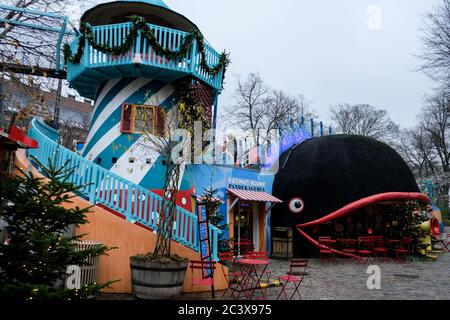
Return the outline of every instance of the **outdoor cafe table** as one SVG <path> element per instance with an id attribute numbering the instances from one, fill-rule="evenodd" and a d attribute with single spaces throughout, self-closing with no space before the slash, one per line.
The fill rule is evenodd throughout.
<path id="1" fill-rule="evenodd" d="M 241 290 L 244 294 L 247 299 L 252 299 L 253 296 L 256 290 L 261 290 L 264 298 L 264 289 L 261 285 L 261 280 L 269 264 L 269 260 L 245 259 L 237 260 L 243 275 L 243 278 L 241 284 Z"/>

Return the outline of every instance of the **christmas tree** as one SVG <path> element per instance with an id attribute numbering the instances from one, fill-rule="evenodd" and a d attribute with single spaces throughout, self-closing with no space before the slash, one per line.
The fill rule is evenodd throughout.
<path id="1" fill-rule="evenodd" d="M 224 230 L 228 228 L 228 225 L 221 223 L 225 220 L 224 215 L 219 212 L 219 207 L 223 204 L 221 200 L 215 197 L 217 190 L 210 187 L 208 189 L 204 189 L 203 195 L 202 196 L 202 200 L 205 204 L 209 223 L 215 226 L 221 230 Z M 221 239 L 223 240 L 219 240 L 219 249 L 218 247 L 219 252 L 228 252 L 230 249 L 230 245 L 229 240 L 225 240 Z"/>
<path id="2" fill-rule="evenodd" d="M 13 179 L 4 181 L 0 189 L 1 206 L 0 211 L 0 218 L 8 224 L 8 242 L 0 245 L 0 299 L 37 300 L 57 299 L 74 300 L 84 299 L 98 293 L 111 283 L 101 284 L 94 283 L 85 285 L 78 289 L 66 289 L 61 284 L 64 280 L 68 266 L 74 265 L 81 266 L 86 263 L 88 257 L 104 254 L 110 249 L 104 246 L 99 246 L 86 250 L 76 250 L 74 243 L 82 237 L 72 237 L 64 235 L 70 226 L 87 224 L 86 214 L 90 208 L 67 208 L 79 188 L 67 181 L 73 170 L 67 168 L 67 163 L 58 169 L 51 164 L 47 169 L 35 159 L 43 174 L 48 178 L 39 178 L 23 171 Z"/>
<path id="3" fill-rule="evenodd" d="M 421 207 L 420 203 L 413 201 L 406 201 L 408 202 L 395 204 L 390 207 L 388 213 L 389 221 L 393 221 L 387 225 L 383 236 L 393 239 L 400 239 L 411 238 L 412 242 L 410 248 L 413 253 L 417 253 L 419 250 L 423 249 L 423 245 L 421 244 L 420 239 L 426 236 L 427 232 L 421 230 L 420 225 L 431 218 L 424 208 Z"/>

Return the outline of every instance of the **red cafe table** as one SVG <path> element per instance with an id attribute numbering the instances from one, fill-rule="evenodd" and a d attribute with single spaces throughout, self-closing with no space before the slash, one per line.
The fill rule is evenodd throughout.
<path id="1" fill-rule="evenodd" d="M 238 261 L 239 265 L 243 275 L 244 275 L 242 280 L 241 289 L 247 299 L 252 299 L 253 296 L 256 290 L 261 290 L 263 298 L 265 298 L 264 289 L 261 285 L 261 280 L 269 264 L 269 260 L 244 259 Z"/>

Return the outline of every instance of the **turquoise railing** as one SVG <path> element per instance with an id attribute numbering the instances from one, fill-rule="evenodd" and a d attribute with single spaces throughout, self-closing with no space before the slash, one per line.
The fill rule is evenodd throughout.
<path id="1" fill-rule="evenodd" d="M 29 136 L 38 141 L 39 145 L 38 149 L 29 149 L 29 156 L 35 156 L 46 168 L 51 162 L 57 166 L 61 166 L 69 160 L 66 168 L 74 170 L 68 181 L 82 187 L 78 193 L 87 198 L 91 203 L 96 205 L 100 204 L 122 215 L 130 222 L 137 222 L 153 230 L 157 230 L 159 216 L 162 206 L 162 198 L 156 194 L 113 173 L 76 154 L 57 143 L 58 139 L 55 135 L 57 131 L 35 118 L 29 131 Z M 198 227 L 198 217 L 194 214 L 177 206 L 172 237 L 174 241 L 199 252 Z M 218 261 L 218 237 L 221 232 L 217 227 L 210 225 L 211 250 L 213 259 Z"/>
<path id="2" fill-rule="evenodd" d="M 138 32 L 137 38 L 132 47 L 127 53 L 118 56 L 113 54 L 107 54 L 94 49 L 89 45 L 87 41 L 83 44 L 85 47 L 84 53 L 79 64 L 68 63 L 68 73 L 67 78 L 69 82 L 76 78 L 88 68 L 113 67 L 128 65 L 139 63 L 144 65 L 187 73 L 192 75 L 207 83 L 218 90 L 221 88 L 222 80 L 222 73 L 214 77 L 206 73 L 200 66 L 200 54 L 195 40 L 190 52 L 185 57 L 174 60 L 169 60 L 164 56 L 157 55 L 141 32 Z M 96 43 L 105 44 L 112 46 L 118 46 L 124 42 L 132 26 L 132 22 L 91 27 Z M 150 24 L 148 24 L 158 41 L 164 49 L 179 50 L 184 39 L 188 33 L 177 30 Z M 205 43 L 205 52 L 208 65 L 213 66 L 218 64 L 220 56 L 208 43 Z M 79 44 L 78 39 L 70 44 L 73 52 L 77 49 Z"/>

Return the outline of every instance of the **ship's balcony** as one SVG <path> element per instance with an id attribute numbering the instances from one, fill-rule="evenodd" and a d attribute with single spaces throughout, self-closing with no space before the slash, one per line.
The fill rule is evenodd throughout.
<path id="1" fill-rule="evenodd" d="M 145 76 L 166 81 L 172 81 L 190 75 L 218 90 L 221 90 L 222 78 L 222 72 L 214 77 L 205 72 L 200 65 L 201 57 L 196 40 L 186 56 L 177 60 L 170 60 L 163 56 L 157 55 L 143 35 L 140 29 L 131 48 L 127 53 L 119 55 L 104 53 L 93 48 L 86 39 L 83 55 L 78 64 L 68 62 L 67 69 L 67 80 L 71 82 L 72 87 L 78 90 L 81 95 L 91 99 L 95 98 L 97 86 L 103 80 L 120 77 L 132 77 Z M 132 27 L 132 23 L 123 23 L 92 27 L 95 43 L 111 46 L 118 46 L 124 42 Z M 147 24 L 162 47 L 174 51 L 179 49 L 188 33 L 181 31 L 155 25 Z M 214 67 L 219 63 L 220 55 L 205 41 L 205 54 L 208 65 Z M 72 52 L 76 52 L 79 44 L 78 39 L 70 44 Z"/>

